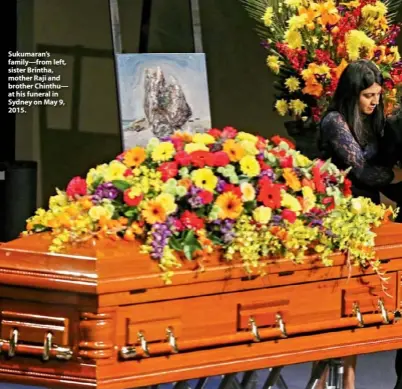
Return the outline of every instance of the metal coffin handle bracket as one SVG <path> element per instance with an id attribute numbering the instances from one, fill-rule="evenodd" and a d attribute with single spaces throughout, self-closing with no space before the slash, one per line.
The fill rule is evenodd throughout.
<path id="1" fill-rule="evenodd" d="M 364 319 L 362 313 L 361 313 L 359 304 L 356 301 L 353 306 L 353 308 L 354 314 L 355 314 L 358 321 L 358 327 L 364 327 Z"/>
<path id="2" fill-rule="evenodd" d="M 11 333 L 9 341 L 9 345 L 8 356 L 11 358 L 15 356 L 17 343 L 18 343 L 19 333 L 18 328 L 17 330 L 16 328 L 12 330 Z"/>
<path id="3" fill-rule="evenodd" d="M 42 358 L 44 361 L 48 361 L 50 358 L 50 353 L 52 346 L 52 342 L 53 336 L 51 332 L 49 332 L 45 335 L 44 342 Z"/>
<path id="4" fill-rule="evenodd" d="M 254 318 L 252 317 L 249 318 L 249 323 L 251 328 L 251 332 L 253 336 L 255 342 L 260 342 L 261 340 L 258 327 L 256 323 Z"/>
<path id="5" fill-rule="evenodd" d="M 138 337 L 140 344 L 141 347 L 144 353 L 144 356 L 149 357 L 150 355 L 147 342 L 145 337 L 143 333 L 140 330 L 138 333 Z"/>
<path id="6" fill-rule="evenodd" d="M 288 336 L 286 328 L 286 326 L 283 319 L 281 314 L 279 313 L 277 313 L 276 316 L 276 321 L 279 328 L 281 332 L 281 335 L 283 338 L 287 338 Z"/>
<path id="7" fill-rule="evenodd" d="M 137 354 L 135 346 L 123 346 L 121 349 L 120 354 L 123 359 L 131 359 L 135 358 Z"/>
<path id="8" fill-rule="evenodd" d="M 56 359 L 65 360 L 69 360 L 72 358 L 73 354 L 72 350 L 70 348 L 66 347 L 62 347 L 54 346 L 53 343 L 53 334 L 49 331 L 45 336 L 43 350 L 42 358 L 44 361 L 48 361 L 50 359 L 52 351 L 55 353 L 55 357 Z"/>
<path id="9" fill-rule="evenodd" d="M 385 305 L 382 298 L 379 298 L 378 302 L 378 306 L 381 312 L 381 314 L 383 321 L 384 324 L 389 324 L 390 322 L 387 310 L 386 309 Z"/>
<path id="10" fill-rule="evenodd" d="M 73 351 L 70 348 L 66 347 L 55 347 L 53 350 L 55 351 L 56 355 L 55 354 L 56 359 L 65 360 L 69 360 L 71 359 L 73 355 Z"/>
<path id="11" fill-rule="evenodd" d="M 178 353 L 179 351 L 178 349 L 176 337 L 174 336 L 173 329 L 170 327 L 169 326 L 166 330 L 167 338 L 169 344 L 171 348 L 173 353 Z"/>

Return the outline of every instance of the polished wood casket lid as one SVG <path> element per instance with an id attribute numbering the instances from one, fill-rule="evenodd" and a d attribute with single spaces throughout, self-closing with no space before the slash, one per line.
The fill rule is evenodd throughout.
<path id="1" fill-rule="evenodd" d="M 157 261 L 153 260 L 146 254 L 140 253 L 140 242 L 113 241 L 105 239 L 99 240 L 94 239 L 87 242 L 69 246 L 64 252 L 55 254 L 47 251 L 52 238 L 47 232 L 23 237 L 0 245 L 0 283 L 64 290 L 95 294 L 100 294 L 165 286 Z M 211 255 L 195 261 L 183 261 L 183 268 L 175 270 L 174 285 L 183 285 L 193 283 L 241 278 L 246 276 L 241 261 L 230 263 L 220 260 L 220 252 Z M 402 257 L 402 224 L 388 223 L 377 229 L 376 246 L 379 259 L 388 259 Z M 297 264 L 285 259 L 267 260 L 269 273 L 304 270 L 325 267 L 317 256 L 308 256 L 303 264 Z M 344 266 L 346 259 L 344 255 L 333 254 L 333 266 Z"/>

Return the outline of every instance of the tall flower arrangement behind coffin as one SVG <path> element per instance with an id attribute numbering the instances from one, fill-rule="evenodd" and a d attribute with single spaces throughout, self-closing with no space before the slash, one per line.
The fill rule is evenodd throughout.
<path id="1" fill-rule="evenodd" d="M 257 31 L 263 39 L 263 44 L 268 51 L 267 66 L 278 77 L 275 110 L 282 116 L 289 114 L 297 119 L 312 118 L 316 123 L 327 107 L 337 85 L 340 75 L 349 62 L 360 59 L 371 59 L 377 64 L 385 79 L 384 96 L 386 113 L 391 113 L 397 102 L 397 96 L 402 85 L 402 61 L 396 45 L 396 39 L 400 31 L 400 26 L 392 23 L 398 10 L 402 7 L 402 0 L 377 1 L 373 0 L 348 0 L 342 1 L 322 0 L 241 0 L 250 15 L 258 21 Z"/>

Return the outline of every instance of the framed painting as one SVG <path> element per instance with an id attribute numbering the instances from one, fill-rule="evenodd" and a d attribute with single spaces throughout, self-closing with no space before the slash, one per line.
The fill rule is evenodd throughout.
<path id="1" fill-rule="evenodd" d="M 177 130 L 192 132 L 202 132 L 211 127 L 209 96 L 205 56 L 205 53 L 190 53 L 156 54 L 146 53 L 144 54 L 117 54 L 116 59 L 118 90 L 121 127 L 124 151 L 137 145 L 144 147 L 153 136 L 162 139 Z"/>

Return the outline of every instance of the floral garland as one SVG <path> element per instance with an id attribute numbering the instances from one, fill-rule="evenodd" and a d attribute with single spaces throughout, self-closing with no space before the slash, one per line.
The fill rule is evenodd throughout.
<path id="1" fill-rule="evenodd" d="M 330 254 L 339 250 L 348 253 L 351 263 L 363 266 L 372 265 L 376 267 L 374 247 L 375 233 L 370 230 L 387 220 L 393 211 L 388 207 L 375 205 L 368 198 L 352 198 L 347 172 L 341 171 L 329 161 L 311 160 L 298 152 L 289 140 L 276 136 L 269 140 L 227 126 L 224 130 L 212 129 L 205 133 L 193 134 L 178 132 L 162 140 L 151 139 L 146 148 L 136 147 L 123 153 L 107 164 L 103 164 L 89 170 L 86 178 L 74 177 L 68 185 L 66 191 L 57 190 L 57 194 L 50 198 L 48 210 L 40 209 L 27 221 L 26 234 L 50 231 L 53 238 L 49 251 L 58 253 L 71 244 L 92 238 L 134 241 L 142 241 L 142 251 L 150 254 L 151 258 L 158 260 L 166 281 L 170 282 L 172 271 L 181 266 L 183 257 L 191 260 L 220 249 L 225 260 L 242 259 L 247 272 L 262 271 L 261 258 L 282 257 L 301 263 L 307 254 L 318 254 L 324 264 L 331 265 Z"/>
<path id="2" fill-rule="evenodd" d="M 386 113 L 390 114 L 396 106 L 402 83 L 402 63 L 396 42 L 401 27 L 391 23 L 402 4 L 401 0 L 347 0 L 343 1 L 325 0 L 282 0 L 278 2 L 273 0 L 241 0 L 249 13 L 259 24 L 257 29 L 263 39 L 263 45 L 269 52 L 266 62 L 270 70 L 278 77 L 275 109 L 280 116 L 290 115 L 296 119 L 304 119 L 310 118 L 317 123 L 326 109 L 337 86 L 340 75 L 349 62 L 365 58 L 375 62 L 384 76 L 384 100 Z"/>

